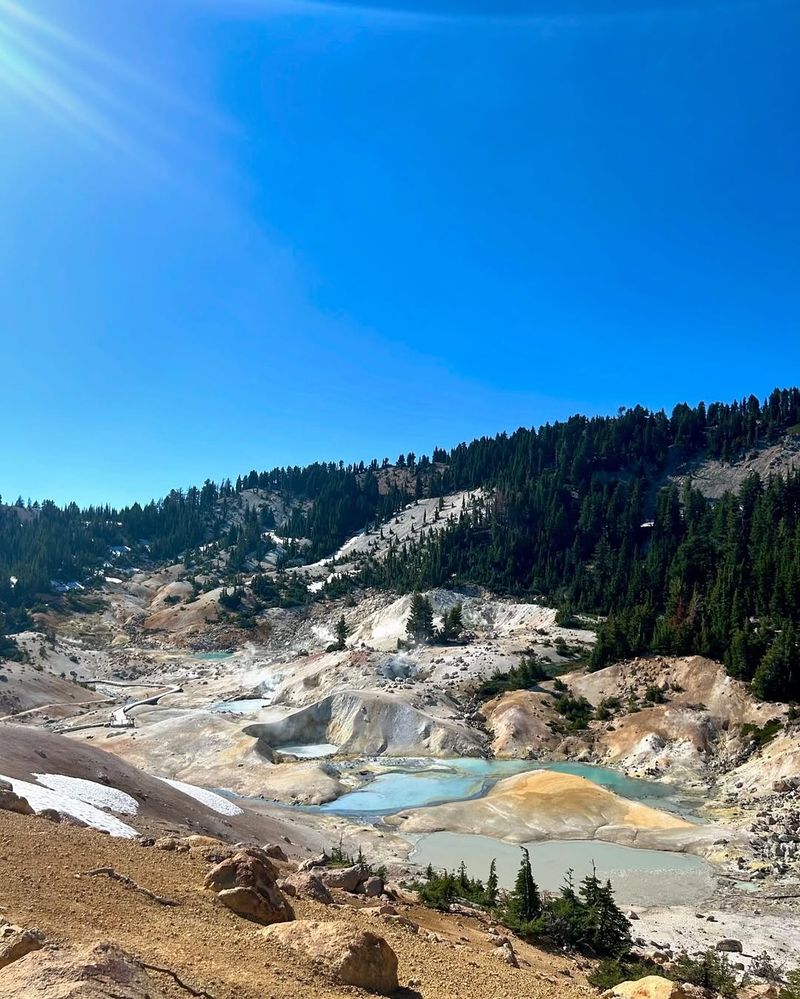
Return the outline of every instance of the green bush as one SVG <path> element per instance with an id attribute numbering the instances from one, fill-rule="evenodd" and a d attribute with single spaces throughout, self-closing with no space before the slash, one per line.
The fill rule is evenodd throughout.
<path id="1" fill-rule="evenodd" d="M 429 865 L 427 869 L 425 881 L 413 883 L 410 888 L 417 891 L 420 901 L 428 907 L 446 911 L 458 898 L 486 908 L 492 908 L 497 902 L 497 880 L 494 860 L 492 860 L 486 885 L 480 879 L 471 879 L 467 874 L 465 864 L 461 863 L 457 872 L 436 871 Z"/>
<path id="2" fill-rule="evenodd" d="M 585 729 L 594 716 L 594 709 L 588 700 L 584 696 L 574 697 L 568 693 L 564 693 L 554 701 L 554 707 L 557 712 L 566 718 L 569 729 L 573 731 Z"/>
<path id="3" fill-rule="evenodd" d="M 698 958 L 694 958 L 685 953 L 680 954 L 675 960 L 669 973 L 669 977 L 678 982 L 700 986 L 712 994 L 716 993 L 728 999 L 735 999 L 737 992 L 736 980 L 726 955 L 709 950 Z"/>
<path id="4" fill-rule="evenodd" d="M 653 704 L 660 704 L 665 703 L 667 699 L 663 690 L 658 685 L 649 685 L 645 693 L 645 700 Z"/>
<path id="5" fill-rule="evenodd" d="M 786 981 L 779 994 L 780 999 L 800 999 L 800 969 L 796 969 L 789 972 L 786 976 Z"/>
<path id="6" fill-rule="evenodd" d="M 589 983 L 602 990 L 612 989 L 623 981 L 635 981 L 646 976 L 655 975 L 663 976 L 664 970 L 661 966 L 652 961 L 645 959 L 612 958 L 600 962 L 587 976 Z"/>
<path id="7" fill-rule="evenodd" d="M 489 699 L 497 696 L 505 692 L 520 689 L 531 689 L 547 678 L 546 672 L 534 653 L 527 652 L 523 655 L 518 665 L 505 673 L 497 672 L 480 686 L 478 696 L 483 699 Z"/>
<path id="8" fill-rule="evenodd" d="M 781 720 L 777 718 L 768 721 L 761 727 L 751 723 L 746 723 L 741 726 L 740 731 L 743 738 L 750 738 L 756 748 L 761 749 L 776 737 L 783 727 Z"/>

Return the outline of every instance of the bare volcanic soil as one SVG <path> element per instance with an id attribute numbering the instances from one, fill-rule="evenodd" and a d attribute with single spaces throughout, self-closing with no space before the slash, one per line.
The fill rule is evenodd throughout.
<path id="1" fill-rule="evenodd" d="M 263 934 L 259 926 L 222 907 L 202 885 L 208 865 L 188 855 L 143 847 L 134 841 L 110 838 L 92 830 L 55 825 L 41 818 L 0 812 L 0 916 L 23 926 L 37 926 L 53 944 L 82 944 L 110 939 L 146 963 L 172 970 L 196 991 L 205 990 L 216 999 L 341 999 L 368 993 L 330 983 L 310 963 Z M 504 964 L 487 937 L 486 926 L 474 917 L 444 915 L 412 905 L 398 905 L 401 913 L 420 926 L 418 932 L 377 916 L 378 906 L 327 905 L 299 899 L 292 902 L 298 919 L 334 920 L 381 935 L 389 944 L 399 959 L 400 996 L 472 999 L 574 999 L 595 994 L 585 981 L 582 964 L 514 942 L 520 969 Z M 106 878 L 81 877 L 79 872 L 111 866 L 157 894 L 180 903 L 169 908 Z M 151 973 L 153 981 L 168 999 L 185 999 L 187 994 L 161 973 Z"/>

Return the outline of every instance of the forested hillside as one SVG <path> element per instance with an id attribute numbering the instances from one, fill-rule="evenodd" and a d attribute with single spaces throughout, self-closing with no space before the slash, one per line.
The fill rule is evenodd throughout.
<path id="1" fill-rule="evenodd" d="M 665 485 L 667 472 L 679 462 L 701 456 L 726 462 L 799 430 L 800 389 L 776 390 L 763 403 L 753 397 L 735 404 L 677 405 L 670 416 L 637 407 L 607 418 L 574 417 L 565 422 L 481 439 L 417 458 L 414 454 L 349 466 L 331 463 L 247 473 L 236 480 L 173 492 L 161 501 L 121 509 L 58 507 L 52 503 L 0 506 L 0 603 L 13 625 L 27 608 L 60 581 L 89 580 L 114 546 L 128 546 L 143 559 L 171 560 L 212 539 L 229 548 L 237 570 L 271 545 L 268 532 L 277 526 L 288 536 L 308 539 L 303 553 L 310 560 L 328 555 L 351 534 L 388 516 L 412 498 L 483 487 L 485 496 L 445 530 L 419 542 L 392 546 L 386 561 L 365 564 L 359 582 L 405 590 L 457 580 L 481 583 L 496 590 L 540 596 L 570 609 L 611 615 L 600 633 L 594 664 L 643 649 L 702 653 L 724 659 L 733 674 L 752 679 L 763 696 L 796 696 L 800 682 L 796 632 L 800 619 L 800 476 L 746 482 L 739 493 L 712 504 L 694 489 Z M 278 526 L 268 497 L 279 496 L 287 517 Z M 265 498 L 258 507 L 247 507 L 241 499 L 248 490 Z"/>

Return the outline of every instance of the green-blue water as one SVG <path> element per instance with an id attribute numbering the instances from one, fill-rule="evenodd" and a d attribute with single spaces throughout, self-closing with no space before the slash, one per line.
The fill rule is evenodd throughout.
<path id="1" fill-rule="evenodd" d="M 538 763 L 520 760 L 486 760 L 475 757 L 432 761 L 382 761 L 387 769 L 362 787 L 322 806 L 320 810 L 345 815 L 387 815 L 410 808 L 477 797 L 486 792 L 497 780 L 519 773 L 545 769 L 584 777 L 628 799 L 645 802 L 664 809 L 688 813 L 691 807 L 680 800 L 667 785 L 630 778 L 619 772 L 603 767 L 579 763 Z"/>

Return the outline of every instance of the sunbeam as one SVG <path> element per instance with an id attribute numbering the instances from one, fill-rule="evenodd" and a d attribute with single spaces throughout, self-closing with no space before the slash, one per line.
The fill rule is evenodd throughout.
<path id="1" fill-rule="evenodd" d="M 14 0 L 0 0 L 0 98 L 4 89 L 14 105 L 26 105 L 47 128 L 63 128 L 75 138 L 98 149 L 121 156 L 160 180 L 168 180 L 177 161 L 200 163 L 207 154 L 193 139 L 191 126 L 201 120 L 203 128 L 228 129 L 220 117 L 116 57 L 105 52 L 53 22 L 20 7 Z"/>

